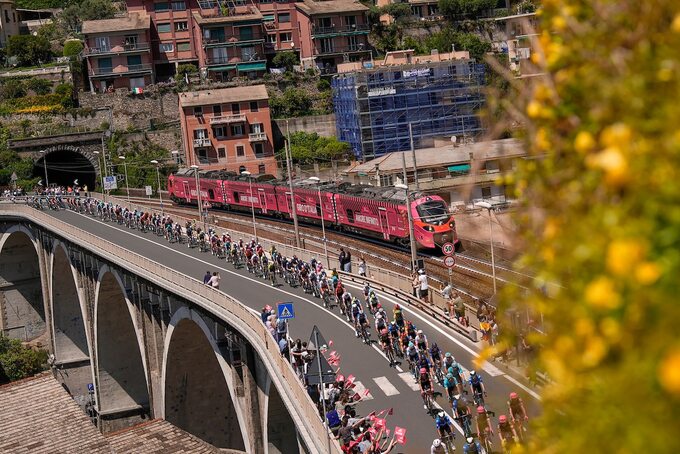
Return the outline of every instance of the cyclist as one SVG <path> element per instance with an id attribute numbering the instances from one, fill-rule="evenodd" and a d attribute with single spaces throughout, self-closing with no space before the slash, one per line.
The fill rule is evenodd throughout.
<path id="1" fill-rule="evenodd" d="M 517 440 L 517 435 L 515 430 L 512 424 L 507 419 L 506 415 L 500 415 L 498 419 L 498 434 L 501 441 L 501 444 L 504 450 L 508 449 L 508 444 L 513 445 L 511 444 Z"/>
<path id="2" fill-rule="evenodd" d="M 367 318 L 366 315 L 362 309 L 360 309 L 358 315 L 358 336 L 356 337 L 360 337 L 363 330 L 364 331 L 365 330 L 368 336 L 369 330 L 368 332 L 369 323 Z"/>
<path id="3" fill-rule="evenodd" d="M 431 364 L 427 356 L 426 352 L 419 350 L 419 354 L 418 367 L 420 370 L 425 369 L 430 377 L 432 377 L 432 371 Z"/>
<path id="4" fill-rule="evenodd" d="M 421 395 L 423 399 L 425 410 L 430 408 L 428 404 L 431 402 L 431 397 L 433 390 L 432 381 L 429 372 L 426 368 L 420 368 L 418 381 L 420 386 L 421 391 Z"/>
<path id="5" fill-rule="evenodd" d="M 388 329 L 384 327 L 379 333 L 379 340 L 382 348 L 390 363 L 390 368 L 394 363 L 394 355 L 392 349 L 391 341 Z"/>
<path id="6" fill-rule="evenodd" d="M 471 436 L 466 438 L 466 442 L 463 447 L 463 454 L 481 454 L 484 452 L 480 443 Z"/>
<path id="7" fill-rule="evenodd" d="M 517 430 L 521 435 L 521 431 L 523 431 L 527 431 L 522 422 L 523 421 L 528 421 L 528 416 L 522 400 L 516 392 L 511 392 L 509 396 L 508 406 L 509 410 L 510 417 L 514 425 L 517 426 Z M 522 427 L 520 431 L 519 427 Z"/>
<path id="8" fill-rule="evenodd" d="M 439 439 L 435 439 L 432 444 L 430 454 L 444 454 L 447 452 L 445 447 L 441 440 Z"/>
<path id="9" fill-rule="evenodd" d="M 416 334 L 417 334 L 415 325 L 410 321 L 407 321 L 406 326 L 406 333 L 408 337 L 412 340 L 415 340 Z"/>
<path id="10" fill-rule="evenodd" d="M 453 422 L 447 414 L 443 411 L 439 411 L 435 419 L 435 425 L 442 440 L 449 439 L 455 439 L 455 435 L 452 429 Z"/>
<path id="11" fill-rule="evenodd" d="M 345 294 L 345 289 L 340 281 L 337 281 L 337 285 L 334 281 L 333 283 L 335 290 L 336 301 L 338 306 L 340 306 L 340 310 L 342 315 L 344 315 L 344 307 L 342 299 L 344 292 Z"/>
<path id="12" fill-rule="evenodd" d="M 382 332 L 382 330 L 386 328 L 386 321 L 382 313 L 376 313 L 375 322 L 375 328 L 378 333 Z"/>
<path id="13" fill-rule="evenodd" d="M 366 303 L 368 303 L 369 299 L 369 295 L 371 291 L 370 283 L 366 282 L 364 287 L 363 290 L 364 298 Z"/>
<path id="14" fill-rule="evenodd" d="M 483 401 L 482 397 L 486 397 L 487 394 L 481 376 L 473 370 L 470 372 L 470 376 L 469 383 L 471 386 L 475 400 L 476 401 Z"/>
<path id="15" fill-rule="evenodd" d="M 342 311 L 346 317 L 348 322 L 352 322 L 351 315 L 352 317 L 351 310 L 352 298 L 351 294 L 347 291 L 345 291 L 342 296 L 342 304 L 341 308 L 345 310 Z"/>
<path id="16" fill-rule="evenodd" d="M 394 352 L 398 356 L 402 357 L 403 355 L 399 341 L 400 337 L 399 329 L 394 320 L 388 326 L 389 333 L 391 338 L 391 342 L 393 346 Z"/>
<path id="17" fill-rule="evenodd" d="M 379 302 L 377 296 L 373 290 L 370 290 L 370 292 L 368 298 L 369 306 L 371 310 L 372 313 L 375 314 L 379 307 Z"/>
<path id="18" fill-rule="evenodd" d="M 477 406 L 477 412 L 476 427 L 479 440 L 484 445 L 490 444 L 493 436 L 494 435 L 490 419 L 486 410 L 483 406 Z"/>
<path id="19" fill-rule="evenodd" d="M 413 371 L 414 376 L 417 380 L 417 374 L 416 374 L 418 362 L 418 358 L 419 356 L 418 351 L 413 343 L 414 342 L 409 342 L 409 343 L 406 349 L 407 361 L 408 359 L 410 369 Z"/>
<path id="20" fill-rule="evenodd" d="M 428 349 L 428 344 L 426 335 L 424 334 L 422 330 L 417 330 L 417 335 L 416 333 L 415 341 L 416 345 L 420 352 L 427 353 Z"/>
<path id="21" fill-rule="evenodd" d="M 354 296 L 351 309 L 354 322 L 355 331 L 356 333 L 356 337 L 360 336 L 358 319 L 359 313 L 362 309 L 359 299 L 355 297 Z"/>
<path id="22" fill-rule="evenodd" d="M 404 328 L 404 317 L 401 309 L 399 304 L 395 304 L 393 311 L 393 319 L 401 330 L 405 329 Z"/>
<path id="23" fill-rule="evenodd" d="M 467 402 L 465 398 L 454 399 L 453 413 L 460 422 L 463 429 L 465 435 L 468 436 L 472 433 L 472 429 L 471 424 L 472 416 L 471 409 Z"/>
<path id="24" fill-rule="evenodd" d="M 459 394 L 457 387 L 458 383 L 452 373 L 448 373 L 444 379 L 443 385 L 447 392 L 447 395 L 452 405 L 453 405 L 454 396 Z"/>
<path id="25" fill-rule="evenodd" d="M 436 375 L 441 369 L 442 362 L 441 359 L 441 352 L 436 342 L 434 342 L 430 349 L 429 353 L 432 360 L 433 365 Z"/>

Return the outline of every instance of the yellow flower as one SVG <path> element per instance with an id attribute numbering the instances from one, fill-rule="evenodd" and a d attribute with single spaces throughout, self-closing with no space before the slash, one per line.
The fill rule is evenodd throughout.
<path id="1" fill-rule="evenodd" d="M 588 304 L 599 309 L 614 309 L 620 306 L 621 302 L 621 298 L 616 290 L 613 282 L 608 277 L 601 276 L 590 282 L 585 290 L 585 298 Z"/>
<path id="2" fill-rule="evenodd" d="M 547 219 L 544 228 L 543 236 L 544 234 L 545 239 L 552 239 L 558 234 L 559 228 L 558 222 L 554 219 L 550 218 L 551 219 Z"/>
<path id="3" fill-rule="evenodd" d="M 552 26 L 555 31 L 560 32 L 564 30 L 567 26 L 567 23 L 563 16 L 556 16 L 552 18 Z"/>
<path id="4" fill-rule="evenodd" d="M 534 100 L 528 104 L 528 105 L 526 110 L 529 117 L 532 118 L 538 118 L 541 114 L 542 108 L 539 102 Z"/>
<path id="5" fill-rule="evenodd" d="M 605 173 L 605 180 L 608 184 L 616 186 L 621 185 L 627 182 L 629 178 L 629 168 L 628 163 L 620 148 L 616 147 L 610 147 L 591 157 L 587 162 L 592 167 L 602 169 Z"/>
<path id="6" fill-rule="evenodd" d="M 652 262 L 644 262 L 635 267 L 635 275 L 637 282 L 643 285 L 648 285 L 652 284 L 658 280 L 661 274 L 661 270 L 657 264 Z"/>
<path id="7" fill-rule="evenodd" d="M 680 396 L 680 347 L 676 347 L 667 354 L 660 364 L 658 370 L 659 381 L 665 390 L 677 396 Z"/>
<path id="8" fill-rule="evenodd" d="M 580 131 L 577 135 L 574 142 L 574 146 L 577 152 L 584 154 L 594 149 L 596 144 L 592 134 L 586 131 Z"/>
<path id="9" fill-rule="evenodd" d="M 541 151 L 546 151 L 550 149 L 551 145 L 549 138 L 548 139 L 548 134 L 545 128 L 539 128 L 535 136 L 535 143 L 537 148 Z"/>
<path id="10" fill-rule="evenodd" d="M 600 323 L 600 330 L 604 336 L 612 341 L 616 342 L 620 339 L 621 335 L 621 327 L 619 322 L 613 318 L 608 317 L 603 319 Z"/>
<path id="11" fill-rule="evenodd" d="M 612 147 L 625 148 L 629 146 L 632 138 L 632 131 L 629 126 L 623 123 L 616 123 L 604 129 L 601 135 L 600 140 L 604 147 Z"/>
<path id="12" fill-rule="evenodd" d="M 599 364 L 606 355 L 608 350 L 607 343 L 601 338 L 597 336 L 593 336 L 588 339 L 582 358 L 583 364 L 588 367 L 593 367 Z"/>
<path id="13" fill-rule="evenodd" d="M 579 318 L 576 322 L 574 326 L 574 331 L 577 336 L 582 337 L 587 337 L 591 336 L 594 332 L 595 328 L 593 322 L 588 318 Z"/>
<path id="14" fill-rule="evenodd" d="M 674 18 L 671 25 L 671 29 L 673 32 L 680 33 L 680 14 L 677 14 Z"/>
<path id="15" fill-rule="evenodd" d="M 607 267 L 613 274 L 621 276 L 629 275 L 635 264 L 641 260 L 644 254 L 644 246 L 635 240 L 629 239 L 624 239 L 620 240 L 616 240 L 609 244 L 607 252 Z"/>

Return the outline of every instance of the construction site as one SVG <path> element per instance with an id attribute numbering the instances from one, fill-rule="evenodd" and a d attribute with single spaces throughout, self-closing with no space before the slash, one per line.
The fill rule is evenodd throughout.
<path id="1" fill-rule="evenodd" d="M 350 144 L 357 159 L 364 162 L 391 152 L 432 147 L 436 137 L 455 136 L 463 140 L 477 136 L 482 132 L 482 126 L 477 114 L 484 102 L 485 66 L 470 59 L 468 52 L 435 53 L 424 56 L 415 56 L 413 50 L 387 52 L 384 60 L 344 63 L 338 66 L 338 75 L 332 79 L 333 101 L 336 117 L 337 138 Z"/>

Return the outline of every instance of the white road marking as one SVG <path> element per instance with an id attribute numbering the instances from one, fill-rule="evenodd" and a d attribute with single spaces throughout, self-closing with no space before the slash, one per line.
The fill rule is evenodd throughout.
<path id="1" fill-rule="evenodd" d="M 364 401 L 368 400 L 372 400 L 374 398 L 370 392 L 371 391 L 368 391 L 368 395 L 363 395 L 366 390 L 366 389 L 363 384 L 359 381 L 355 381 L 354 383 L 355 387 L 354 386 L 354 391 L 359 394 Z"/>
<path id="2" fill-rule="evenodd" d="M 420 391 L 420 387 L 418 383 L 416 382 L 415 381 L 413 375 L 409 372 L 405 372 L 398 374 L 398 375 L 412 391 Z"/>
<path id="3" fill-rule="evenodd" d="M 372 379 L 378 386 L 386 395 L 386 396 L 390 396 L 400 394 L 396 387 L 393 386 L 386 377 L 382 376 L 383 377 L 376 377 Z"/>
<path id="4" fill-rule="evenodd" d="M 530 395 L 540 401 L 541 399 L 540 395 L 535 392 L 521 383 L 513 377 L 509 376 L 510 375 L 505 375 L 504 377 L 514 384 L 521 388 L 522 389 Z"/>

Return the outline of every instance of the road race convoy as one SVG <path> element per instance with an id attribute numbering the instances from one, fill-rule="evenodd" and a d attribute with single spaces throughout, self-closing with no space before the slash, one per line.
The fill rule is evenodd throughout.
<path id="1" fill-rule="evenodd" d="M 294 256 L 285 258 L 273 245 L 267 250 L 254 239 L 233 238 L 229 232 L 219 233 L 211 228 L 205 231 L 192 220 L 183 225 L 174 222 L 171 216 L 147 211 L 131 210 L 124 206 L 91 198 L 52 195 L 47 197 L 28 197 L 26 203 L 39 209 L 69 209 L 129 228 L 163 237 L 171 244 L 183 245 L 201 252 L 207 252 L 276 286 L 283 282 L 316 298 L 329 311 L 337 310 L 354 329 L 357 341 L 380 349 L 391 366 L 400 370 L 402 365 L 420 393 L 424 408 L 433 420 L 433 431 L 436 437 L 429 448 L 431 454 L 452 454 L 456 449 L 454 443 L 457 431 L 463 435 L 462 450 L 465 454 L 509 453 L 525 439 L 528 414 L 521 398 L 516 392 L 511 392 L 494 425 L 495 412 L 486 402 L 487 394 L 482 375 L 478 371 L 465 369 L 450 352 L 445 352 L 408 318 L 398 303 L 389 311 L 383 307 L 377 293 L 368 282 L 353 295 L 343 283 L 342 276 L 335 269 L 327 270 L 316 259 L 306 262 Z M 386 426 L 386 419 L 393 409 L 374 412 L 365 417 L 357 416 L 355 407 L 368 393 L 357 388 L 354 377 L 340 375 L 340 354 L 330 350 L 332 343 L 319 350 L 330 365 L 337 367 L 334 380 L 324 381 L 323 389 L 307 373 L 308 367 L 316 361 L 316 349 L 307 349 L 307 343 L 292 339 L 284 320 L 277 320 L 276 312 L 269 304 L 262 308 L 261 319 L 278 344 L 282 355 L 289 360 L 318 408 L 320 417 L 325 421 L 345 453 L 386 454 L 398 444 L 406 444 L 405 428 L 396 427 L 391 435 Z M 202 282 L 219 289 L 219 274 L 207 272 Z M 329 201 L 341 194 L 330 192 L 325 194 Z M 447 403 L 442 406 L 437 402 L 438 395 Z M 417 452 L 427 452 L 427 447 L 416 447 Z M 275 195 L 280 186 L 273 186 L 271 194 Z M 224 186 L 238 192 L 239 186 Z M 305 204 L 305 196 L 301 194 L 300 201 Z M 201 190 L 209 191 L 207 184 Z"/>
<path id="2" fill-rule="evenodd" d="M 405 246 L 409 244 L 409 231 L 406 207 L 406 190 L 397 188 L 360 185 L 325 183 L 318 184 L 310 180 L 295 181 L 295 206 L 298 219 L 313 224 L 320 224 L 322 216 L 326 226 L 371 237 L 388 242 L 394 242 Z M 221 171 L 201 171 L 198 176 L 195 169 L 182 169 L 168 178 L 168 190 L 173 201 L 179 204 L 196 204 L 198 196 L 196 187 L 199 180 L 201 203 L 208 202 L 211 207 L 238 211 L 249 211 L 253 209 L 257 213 L 274 218 L 293 219 L 290 191 L 287 181 L 276 180 L 271 174 L 252 177 Z M 432 249 L 448 242 L 458 243 L 454 218 L 450 215 L 446 204 L 440 196 L 409 193 L 411 211 L 417 243 L 420 249 Z"/>

